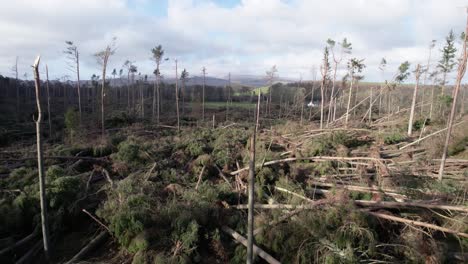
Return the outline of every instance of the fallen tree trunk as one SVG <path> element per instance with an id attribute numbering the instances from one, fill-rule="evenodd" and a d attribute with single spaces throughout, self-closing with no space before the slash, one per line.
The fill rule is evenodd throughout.
<path id="1" fill-rule="evenodd" d="M 382 202 L 371 201 L 357 200 L 353 202 L 357 205 L 366 207 L 389 208 L 401 209 L 406 208 L 420 208 L 431 209 L 446 210 L 462 212 L 468 212 L 468 208 L 461 206 L 440 205 L 434 204 L 427 204 L 411 202 Z M 319 205 L 321 205 L 331 202 L 326 200 L 311 201 L 310 199 L 306 198 L 309 203 L 300 205 L 286 204 L 256 204 L 254 208 L 259 209 L 312 209 Z M 243 204 L 230 206 L 233 208 L 238 209 L 247 209 L 247 205 Z"/>
<path id="2" fill-rule="evenodd" d="M 392 160 L 386 159 L 382 159 L 367 157 L 340 157 L 320 156 L 316 156 L 314 157 L 292 158 L 288 158 L 277 160 L 269 161 L 264 163 L 263 166 L 267 166 L 285 162 L 290 162 L 303 160 L 316 161 L 341 161 L 345 162 L 362 160 L 367 161 L 376 161 L 382 164 L 385 162 L 393 162 Z M 230 173 L 232 175 L 236 175 L 240 173 L 249 169 L 249 167 L 246 167 L 239 169 Z M 257 164 L 256 167 L 260 168 L 261 164 Z"/>
<path id="3" fill-rule="evenodd" d="M 441 227 L 436 225 L 418 221 L 412 220 L 407 219 L 386 214 L 375 212 L 367 212 L 367 213 L 376 217 L 406 224 L 418 226 L 440 231 L 445 233 L 449 233 L 466 238 L 468 238 L 468 234 L 452 230 L 447 228 Z"/>
<path id="4" fill-rule="evenodd" d="M 254 244 L 253 247 L 253 252 L 254 254 L 259 256 L 269 263 L 272 264 L 280 264 L 280 262 L 263 250 Z M 222 231 L 231 236 L 238 242 L 247 247 L 247 239 L 238 233 L 234 230 L 226 226 L 222 226 Z"/>
<path id="5" fill-rule="evenodd" d="M 23 264 L 30 263 L 34 263 L 31 258 L 35 256 L 42 248 L 42 244 L 43 244 L 42 240 L 40 240 L 34 244 L 27 253 L 23 255 L 16 263 L 17 264 Z"/>
<path id="6" fill-rule="evenodd" d="M 0 256 L 2 256 L 28 243 L 39 235 L 40 231 L 39 233 L 40 229 L 37 225 L 33 232 L 29 235 L 20 240 L 14 244 L 0 251 Z"/>
<path id="7" fill-rule="evenodd" d="M 462 206 L 443 205 L 439 204 L 427 204 L 420 202 L 393 202 L 381 201 L 379 202 L 375 201 L 357 200 L 353 202 L 357 205 L 368 207 L 392 208 L 396 208 L 396 209 L 412 207 L 431 209 L 445 210 L 463 212 L 468 213 L 468 207 Z"/>
<path id="8" fill-rule="evenodd" d="M 438 134 L 447 130 L 448 129 L 446 126 L 446 128 L 439 130 L 421 138 L 399 148 L 401 150 L 418 143 L 419 142 L 426 139 L 430 137 Z M 453 125 L 453 127 L 458 126 L 460 124 L 464 123 L 464 121 L 462 121 L 458 123 Z"/>
<path id="9" fill-rule="evenodd" d="M 109 235 L 107 231 L 102 231 L 100 234 L 93 239 L 84 247 L 71 259 L 67 262 L 65 263 L 69 264 L 76 263 L 90 253 L 96 248 L 103 242 L 107 239 L 108 235 Z"/>
<path id="10" fill-rule="evenodd" d="M 50 159 L 69 160 L 86 160 L 103 161 L 107 161 L 107 157 L 89 157 L 71 156 L 45 156 L 42 158 L 46 159 Z M 24 158 L 20 158 L 14 159 L 16 158 L 4 159 L 0 159 L 0 161 L 24 161 L 37 159 L 37 157 L 28 157 Z"/>

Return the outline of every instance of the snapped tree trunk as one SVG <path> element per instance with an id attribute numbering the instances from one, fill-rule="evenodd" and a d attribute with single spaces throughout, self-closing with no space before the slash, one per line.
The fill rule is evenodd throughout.
<path id="1" fill-rule="evenodd" d="M 253 257 L 254 233 L 253 235 L 254 227 L 254 212 L 255 190 L 255 154 L 256 134 L 258 130 L 259 119 L 260 103 L 260 94 L 259 92 L 257 104 L 256 123 L 253 135 L 251 139 L 250 150 L 249 170 L 248 181 L 248 227 L 247 234 L 248 232 L 247 255 L 247 264 L 253 264 Z"/>
<path id="2" fill-rule="evenodd" d="M 451 134 L 453 123 L 454 116 L 456 111 L 457 100 L 461 84 L 461 80 L 462 80 L 466 70 L 467 59 L 468 55 L 467 53 L 468 27 L 468 7 L 467 10 L 467 20 L 465 32 L 465 36 L 463 44 L 463 54 L 458 67 L 458 72 L 455 87 L 454 94 L 451 111 L 447 127 L 447 132 L 440 165 L 438 177 L 439 181 L 441 181 L 443 177 L 444 169 L 447 156 L 447 152 Z"/>
<path id="3" fill-rule="evenodd" d="M 176 77 L 175 88 L 176 106 L 177 124 L 177 129 L 179 133 L 180 131 L 180 125 L 179 108 L 179 102 L 178 85 L 178 71 L 177 60 L 175 60 L 176 70 L 175 68 Z"/>
<path id="4" fill-rule="evenodd" d="M 412 99 L 412 103 L 411 107 L 409 120 L 408 125 L 408 136 L 411 136 L 412 132 L 412 131 L 414 116 L 415 109 L 417 96 L 419 83 L 420 73 L 420 66 L 418 63 L 415 74 L 416 82 Z"/>
<path id="5" fill-rule="evenodd" d="M 354 76 L 351 76 L 351 80 L 349 92 L 347 106 L 345 117 L 345 126 L 347 129 L 348 125 L 349 113 L 351 101 L 352 95 L 352 90 L 354 82 Z"/>
<path id="6" fill-rule="evenodd" d="M 77 50 L 76 53 L 76 61 L 77 79 L 77 92 L 78 98 L 79 116 L 79 121 L 80 127 L 82 124 L 82 113 L 81 98 L 80 83 L 79 58 L 79 54 Z"/>
<path id="7" fill-rule="evenodd" d="M 42 110 L 40 100 L 40 80 L 39 73 L 38 69 L 40 61 L 40 56 L 38 56 L 35 61 L 33 67 L 35 86 L 36 102 L 38 114 L 36 121 L 35 119 L 36 129 L 37 151 L 38 170 L 39 178 L 40 206 L 41 208 L 41 223 L 42 229 L 43 241 L 44 253 L 48 261 L 50 253 L 49 232 L 47 206 L 45 183 L 45 173 L 43 161 L 43 157 L 41 136 L 41 132 Z"/>

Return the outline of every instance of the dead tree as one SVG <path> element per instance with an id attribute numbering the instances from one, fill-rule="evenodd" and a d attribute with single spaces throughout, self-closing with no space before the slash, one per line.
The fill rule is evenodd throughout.
<path id="1" fill-rule="evenodd" d="M 327 43 L 330 47 L 334 64 L 333 74 L 332 85 L 331 93 L 329 102 L 329 106 L 327 120 L 327 127 L 329 123 L 329 122 L 335 120 L 331 118 L 333 117 L 332 113 L 332 109 L 336 109 L 334 105 L 335 93 L 336 76 L 338 67 L 341 62 L 343 59 L 343 55 L 346 54 L 351 54 L 351 48 L 352 50 L 351 44 L 347 40 L 345 37 L 341 43 L 339 43 L 341 46 L 340 56 L 336 58 L 334 50 L 335 42 L 335 41 L 331 39 L 327 39 Z"/>
<path id="2" fill-rule="evenodd" d="M 226 121 L 228 121 L 229 113 L 229 107 L 231 103 L 231 89 L 232 91 L 231 84 L 231 74 L 229 71 L 228 78 L 227 94 L 228 93 L 226 104 Z"/>
<path id="3" fill-rule="evenodd" d="M 176 58 L 175 63 L 175 88 L 176 106 L 177 124 L 177 129 L 179 133 L 180 131 L 180 124 L 179 107 L 179 101 L 178 84 L 178 63 Z"/>
<path id="4" fill-rule="evenodd" d="M 258 96 L 257 106 L 256 121 L 254 130 L 253 135 L 251 139 L 250 146 L 249 174 L 248 177 L 248 227 L 247 234 L 248 232 L 247 255 L 247 263 L 252 264 L 253 262 L 253 257 L 254 233 L 253 235 L 254 227 L 254 214 L 255 192 L 255 157 L 256 135 L 258 130 L 259 122 L 260 100 L 260 92 Z"/>
<path id="5" fill-rule="evenodd" d="M 313 107 L 312 106 L 314 97 L 314 93 L 317 73 L 316 68 L 316 66 L 313 66 L 311 70 L 312 72 L 313 78 L 311 88 L 311 103 L 309 111 L 309 121 L 311 121 L 312 115 L 312 111 Z"/>
<path id="6" fill-rule="evenodd" d="M 206 68 L 204 67 L 202 68 L 203 78 L 202 95 L 202 121 L 204 121 L 205 113 L 205 93 L 206 77 Z"/>
<path id="7" fill-rule="evenodd" d="M 451 111 L 450 116 L 448 121 L 447 130 L 444 147 L 443 149 L 440 167 L 438 177 L 439 181 L 441 181 L 443 177 L 444 169 L 446 161 L 448 148 L 449 143 L 453 124 L 454 115 L 455 115 L 458 96 L 461 84 L 461 80 L 462 80 L 466 70 L 467 59 L 468 57 L 467 51 L 468 31 L 468 8 L 466 9 L 467 15 L 467 21 L 465 31 L 465 37 L 463 43 L 463 47 L 462 56 L 460 60 L 458 68 L 458 72 L 456 81 Z"/>
<path id="8" fill-rule="evenodd" d="M 420 65 L 418 64 L 415 71 L 415 76 L 416 82 L 412 99 L 412 103 L 411 107 L 409 120 L 408 125 L 408 136 L 411 136 L 412 132 L 414 116 L 415 109 L 417 96 L 419 83 L 420 76 L 421 72 L 420 69 Z"/>
<path id="9" fill-rule="evenodd" d="M 329 51 L 327 46 L 324 51 L 323 63 L 321 66 L 321 70 L 322 80 L 320 90 L 321 88 L 321 95 L 320 116 L 320 129 L 324 128 L 323 127 L 324 110 L 325 96 L 325 88 L 328 77 L 329 70 L 330 66 L 329 61 Z"/>
<path id="10" fill-rule="evenodd" d="M 276 67 L 276 65 L 274 65 L 270 70 L 266 72 L 268 84 L 269 84 L 269 97 L 267 105 L 268 113 L 269 117 L 271 115 L 271 111 L 272 93 L 273 83 L 275 78 L 278 71 Z"/>
<path id="11" fill-rule="evenodd" d="M 17 121 L 19 121 L 20 113 L 20 102 L 19 97 L 20 97 L 19 93 L 18 78 L 18 57 L 16 57 L 15 64 L 12 68 L 12 70 L 15 75 L 15 82 L 16 100 L 16 113 Z"/>
<path id="12" fill-rule="evenodd" d="M 109 57 L 114 54 L 115 50 L 114 48 L 115 46 L 115 38 L 113 38 L 112 42 L 106 46 L 104 50 L 99 52 L 94 55 L 97 59 L 98 65 L 99 63 L 102 67 L 102 76 L 101 97 L 101 134 L 103 137 L 105 132 L 105 128 L 104 121 L 105 123 L 104 106 L 105 90 L 106 74 L 106 70 L 108 63 Z"/>
<path id="13" fill-rule="evenodd" d="M 51 120 L 50 103 L 50 97 L 49 84 L 48 67 L 46 64 L 46 83 L 47 101 L 47 105 L 48 117 L 49 133 L 49 137 L 53 136 L 52 135 L 52 127 Z"/>
<path id="14" fill-rule="evenodd" d="M 77 74 L 77 91 L 78 101 L 79 117 L 80 125 L 81 127 L 82 117 L 81 99 L 80 86 L 80 82 L 79 53 L 76 45 L 71 41 L 66 41 L 67 47 L 64 53 L 69 55 L 66 57 L 70 60 L 69 69 Z"/>
<path id="15" fill-rule="evenodd" d="M 35 86 L 36 102 L 38 115 L 35 121 L 36 127 L 37 153 L 38 168 L 39 180 L 40 202 L 41 212 L 41 221 L 43 238 L 43 242 L 44 252 L 47 259 L 49 259 L 50 250 L 49 237 L 49 230 L 48 221 L 46 193 L 45 173 L 43 160 L 43 156 L 41 134 L 42 110 L 40 100 L 40 80 L 38 67 L 40 62 L 40 56 L 38 56 L 35 61 L 33 67 Z"/>

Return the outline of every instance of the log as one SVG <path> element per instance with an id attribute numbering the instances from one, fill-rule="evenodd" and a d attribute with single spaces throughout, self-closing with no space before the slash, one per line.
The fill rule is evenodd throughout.
<path id="1" fill-rule="evenodd" d="M 396 198 L 397 199 L 405 199 L 408 197 L 405 195 L 403 195 L 396 192 L 396 190 L 384 189 L 377 189 L 368 187 L 349 185 L 324 183 L 312 181 L 309 183 L 319 186 L 333 188 L 333 187 L 338 188 L 340 188 L 352 191 L 362 192 L 366 192 L 376 194 L 381 194 Z"/>
<path id="2" fill-rule="evenodd" d="M 31 259 L 38 251 L 42 250 L 42 240 L 38 240 L 28 251 L 15 263 L 17 264 L 21 264 L 34 263 Z"/>
<path id="3" fill-rule="evenodd" d="M 439 204 L 427 204 L 420 202 L 395 202 L 379 201 L 381 202 L 373 201 L 358 200 L 354 201 L 356 205 L 368 207 L 392 208 L 406 208 L 411 207 L 431 209 L 444 210 L 463 212 L 468 213 L 468 207 L 462 206 L 445 205 Z"/>
<path id="4" fill-rule="evenodd" d="M 20 240 L 14 244 L 0 251 L 0 256 L 2 256 L 28 243 L 35 238 L 40 234 L 40 229 L 37 225 L 33 232 L 29 235 Z"/>
<path id="5" fill-rule="evenodd" d="M 401 150 L 408 147 L 418 143 L 419 142 L 433 136 L 438 134 L 447 130 L 448 129 L 446 126 L 446 128 L 439 130 L 421 138 L 399 148 Z M 463 121 L 462 121 L 458 123 L 453 125 L 453 127 L 457 126 L 465 122 Z"/>
<path id="6" fill-rule="evenodd" d="M 73 156 L 45 156 L 42 158 L 46 159 L 50 159 L 69 160 L 82 160 L 101 161 L 108 161 L 107 157 L 91 157 Z M 28 157 L 24 158 L 20 158 L 14 159 L 16 158 L 4 159 L 0 159 L 0 161 L 24 161 L 37 159 L 37 157 Z"/>
<path id="7" fill-rule="evenodd" d="M 311 199 L 302 195 L 295 193 L 284 188 L 275 186 L 274 189 L 280 191 L 294 196 L 300 198 L 309 202 L 313 202 L 314 200 Z M 315 189 L 314 192 L 316 194 L 322 194 L 322 195 L 329 192 L 330 191 L 319 189 Z"/>
<path id="8" fill-rule="evenodd" d="M 392 160 L 388 159 L 382 159 L 366 157 L 340 157 L 320 156 L 316 156 L 314 157 L 292 158 L 288 158 L 277 160 L 269 161 L 264 163 L 263 166 L 267 166 L 285 162 L 290 162 L 303 160 L 316 161 L 341 161 L 345 162 L 361 160 L 366 161 L 376 161 L 383 164 L 385 162 L 393 162 Z M 232 175 L 236 175 L 240 173 L 249 169 L 249 167 L 246 167 L 239 169 L 230 173 Z M 261 164 L 257 164 L 256 167 L 260 168 Z"/>
<path id="9" fill-rule="evenodd" d="M 416 226 L 424 227 L 435 230 L 443 232 L 452 234 L 466 238 L 468 238 L 468 234 L 442 227 L 436 225 L 423 222 L 419 221 L 411 220 L 386 214 L 375 212 L 367 212 L 368 214 L 384 219 Z"/>
<path id="10" fill-rule="evenodd" d="M 373 201 L 356 200 L 353 202 L 357 205 L 366 207 L 389 208 L 403 209 L 404 208 L 422 208 L 429 209 L 446 210 L 462 212 L 468 212 L 468 207 L 434 204 L 428 204 L 412 202 L 387 202 L 379 201 L 381 202 Z M 312 201 L 307 204 L 302 205 L 284 204 L 256 204 L 254 208 L 259 209 L 312 209 L 316 207 L 330 202 L 326 200 L 320 200 L 316 201 Z M 238 205 L 229 206 L 236 209 L 247 209 L 247 205 L 243 204 Z M 308 202 L 310 199 L 306 198 Z"/>
<path id="11" fill-rule="evenodd" d="M 280 264 L 280 262 L 263 250 L 254 244 L 253 247 L 253 252 L 254 254 L 259 256 L 267 262 L 271 264 Z M 247 239 L 238 233 L 234 230 L 226 226 L 222 226 L 222 231 L 231 236 L 238 242 L 247 247 Z"/>
<path id="12" fill-rule="evenodd" d="M 96 248 L 107 239 L 108 235 L 109 235 L 107 231 L 102 231 L 100 234 L 93 239 L 84 247 L 71 259 L 67 262 L 65 263 L 69 264 L 76 263 L 82 259 Z"/>

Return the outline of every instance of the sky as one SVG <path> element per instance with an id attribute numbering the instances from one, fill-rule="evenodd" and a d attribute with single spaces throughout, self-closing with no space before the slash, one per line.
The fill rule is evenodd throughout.
<path id="1" fill-rule="evenodd" d="M 64 52 L 66 40 L 75 41 L 81 56 L 81 79 L 89 79 L 92 74 L 101 75 L 101 70 L 93 54 L 103 49 L 116 36 L 116 51 L 109 61 L 108 72 L 121 69 L 125 60 L 133 61 L 142 75 L 152 73 L 156 65 L 151 59 L 151 49 L 160 44 L 164 47 L 166 60 L 161 65 L 161 73 L 171 79 L 175 76 L 175 58 L 179 63 L 179 69 L 186 68 L 191 76 L 201 76 L 201 69 L 205 66 L 209 76 L 225 78 L 230 71 L 234 75 L 253 75 L 264 76 L 267 70 L 276 64 L 279 76 L 285 78 L 311 80 L 319 68 L 328 37 L 339 42 L 346 37 L 352 44 L 352 54 L 345 56 L 337 74 L 342 76 L 346 70 L 345 62 L 351 58 L 364 59 L 366 67 L 363 73 L 366 81 L 378 81 L 391 78 L 401 62 L 408 60 L 413 70 L 418 63 L 427 64 L 430 40 L 438 40 L 432 55 L 432 66 L 440 57 L 440 50 L 449 31 L 453 29 L 458 37 L 463 30 L 466 22 L 465 7 L 468 1 L 463 0 L 73 0 L 0 0 L 0 75 L 13 76 L 12 67 L 18 55 L 20 76 L 32 79 L 31 65 L 37 55 L 41 55 L 42 74 L 47 63 L 50 79 L 58 79 L 68 75 L 70 79 L 75 80 L 75 74 L 67 68 L 67 60 Z M 384 73 L 379 70 L 379 63 L 383 57 L 389 62 Z M 339 47 L 335 53 L 339 58 Z"/>

